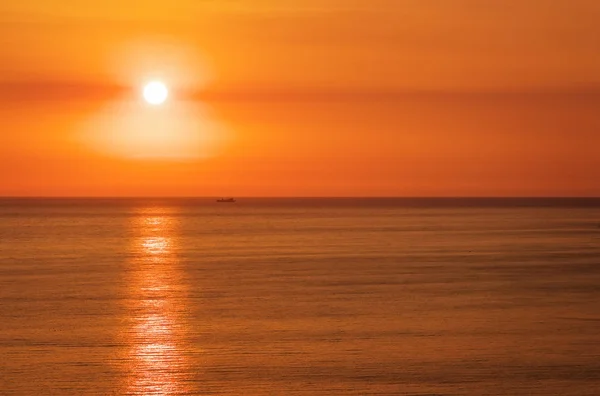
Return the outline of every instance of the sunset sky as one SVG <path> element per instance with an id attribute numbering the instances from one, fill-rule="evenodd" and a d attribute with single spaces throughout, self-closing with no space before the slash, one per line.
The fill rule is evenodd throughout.
<path id="1" fill-rule="evenodd" d="M 600 196 L 600 0 L 233 0 L 125 1 L 22 0 L 0 3 L 0 195 L 14 196 Z M 140 96 L 145 82 L 155 79 L 165 82 L 171 93 L 164 105 L 150 106 Z"/>

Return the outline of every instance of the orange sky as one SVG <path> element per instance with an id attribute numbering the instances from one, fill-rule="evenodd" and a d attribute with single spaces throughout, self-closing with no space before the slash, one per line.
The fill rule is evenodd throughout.
<path id="1" fill-rule="evenodd" d="M 596 0 L 436 0 L 275 0 L 85 1 L 24 0 L 0 5 L 0 195 L 69 196 L 121 195 L 200 196 L 481 196 L 600 195 L 600 24 L 600 3 Z M 138 95 L 144 81 L 157 76 L 172 88 L 170 102 L 159 108 L 149 108 Z"/>

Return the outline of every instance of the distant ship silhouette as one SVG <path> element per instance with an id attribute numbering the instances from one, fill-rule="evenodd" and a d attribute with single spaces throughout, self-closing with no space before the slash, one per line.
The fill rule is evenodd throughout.
<path id="1" fill-rule="evenodd" d="M 220 198 L 216 200 L 218 201 L 216 202 L 223 203 L 233 203 L 237 201 L 233 198 Z"/>

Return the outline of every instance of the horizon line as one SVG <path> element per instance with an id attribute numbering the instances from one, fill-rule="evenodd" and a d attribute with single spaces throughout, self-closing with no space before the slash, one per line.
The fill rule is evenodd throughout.
<path id="1" fill-rule="evenodd" d="M 372 196 L 275 196 L 260 196 L 233 196 L 237 199 L 587 199 L 600 200 L 600 196 L 562 196 L 558 195 L 546 196 L 467 196 Z M 5 195 L 0 195 L 0 200 L 5 199 L 207 199 L 222 198 L 222 195 L 206 195 L 202 196 L 198 195 L 164 196 L 103 196 L 99 195 L 91 196 L 84 196 L 54 195 L 44 196 Z"/>

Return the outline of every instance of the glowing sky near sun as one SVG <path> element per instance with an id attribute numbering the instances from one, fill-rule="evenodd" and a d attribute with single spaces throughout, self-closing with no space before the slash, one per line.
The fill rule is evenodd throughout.
<path id="1" fill-rule="evenodd" d="M 0 190 L 0 195 L 551 195 L 600 195 L 600 137 L 597 110 L 600 106 L 600 3 L 595 0 L 488 0 L 441 0 L 437 2 L 384 0 L 268 0 L 148 2 L 107 1 L 87 4 L 64 1 L 27 0 L 0 4 Z M 143 98 L 144 83 L 160 80 L 169 90 L 162 105 L 149 105 Z"/>

